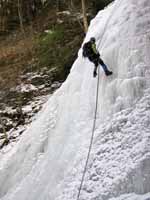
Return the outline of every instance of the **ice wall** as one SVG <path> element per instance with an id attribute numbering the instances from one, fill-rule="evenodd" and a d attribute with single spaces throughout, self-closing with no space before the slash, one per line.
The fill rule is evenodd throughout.
<path id="1" fill-rule="evenodd" d="M 150 158 L 149 142 L 150 136 L 150 107 L 149 103 L 150 97 L 149 93 L 150 67 L 149 63 L 150 41 L 149 35 L 150 27 L 150 0 L 116 0 L 114 4 L 98 14 L 91 22 L 88 33 L 85 39 L 86 42 L 91 36 L 96 37 L 98 47 L 104 61 L 113 72 L 113 76 L 107 77 L 106 78 L 101 68 L 100 73 L 99 96 L 97 119 L 94 145 L 84 187 L 81 196 L 81 200 L 103 200 L 118 196 L 125 193 L 146 193 L 150 191 L 150 168 L 149 170 Z M 70 74 L 65 82 L 62 86 L 48 101 L 36 120 L 24 134 L 11 156 L 1 162 L 0 167 L 0 200 L 75 200 L 88 148 L 92 128 L 95 105 L 96 89 L 97 79 L 92 77 L 94 65 L 82 57 L 82 52 L 80 49 L 78 57 L 73 66 Z M 108 22 L 106 31 L 103 36 L 103 30 Z"/>

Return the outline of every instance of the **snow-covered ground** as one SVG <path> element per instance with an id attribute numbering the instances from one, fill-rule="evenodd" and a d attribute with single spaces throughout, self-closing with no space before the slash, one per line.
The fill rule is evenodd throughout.
<path id="1" fill-rule="evenodd" d="M 116 0 L 114 4 L 98 14 L 91 22 L 88 33 L 85 39 L 86 42 L 92 35 L 96 37 L 98 47 L 102 57 L 106 63 L 113 72 L 113 76 L 107 77 L 106 78 L 101 68 L 100 73 L 99 96 L 97 117 L 94 142 L 83 187 L 81 193 L 80 200 L 149 200 L 150 198 L 150 88 L 150 20 L 150 0 Z M 97 79 L 92 77 L 93 68 L 93 64 L 83 58 L 81 49 L 78 56 L 73 66 L 70 74 L 67 79 L 61 87 L 48 101 L 42 110 L 38 115 L 37 119 L 23 135 L 17 146 L 7 155 L 1 156 L 0 169 L 0 200 L 73 200 L 77 199 L 77 195 L 89 145 L 93 122 L 95 107 L 96 89 Z M 108 22 L 104 36 L 103 32 Z"/>
<path id="2" fill-rule="evenodd" d="M 54 91 L 60 87 L 62 83 L 57 81 L 51 82 L 50 80 L 53 72 L 55 68 L 50 69 L 52 70 L 48 70 L 45 68 L 40 72 L 38 72 L 26 73 L 20 77 L 21 79 L 21 84 L 14 87 L 10 88 L 9 92 L 1 92 L 0 97 L 0 114 L 1 118 L 0 129 L 0 154 L 2 154 L 9 150 L 12 145 L 15 145 L 15 142 L 19 140 L 20 138 L 19 136 L 24 132 L 34 119 L 35 120 L 37 112 L 42 109 L 43 104 L 47 101 L 54 92 Z M 6 136 L 7 134 L 7 138 L 9 141 L 7 145 L 6 144 Z M 6 135 L 4 133 L 6 130 Z"/>

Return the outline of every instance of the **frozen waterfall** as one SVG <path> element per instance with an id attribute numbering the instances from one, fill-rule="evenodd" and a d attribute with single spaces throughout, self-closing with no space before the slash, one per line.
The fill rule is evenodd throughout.
<path id="1" fill-rule="evenodd" d="M 80 200 L 105 200 L 109 199 L 114 200 L 146 200 L 150 199 L 150 89 L 150 0 L 116 0 L 115 2 L 102 11 L 92 20 L 86 37 L 84 42 L 88 40 L 93 35 L 96 39 L 99 50 L 104 61 L 113 72 L 113 76 L 106 77 L 100 68 L 99 100 L 94 143 Z M 89 145 L 94 114 L 97 78 L 93 78 L 93 64 L 82 57 L 82 50 L 80 49 L 77 58 L 67 79 L 62 86 L 48 101 L 38 116 L 36 121 L 32 123 L 31 127 L 24 133 L 20 141 L 9 156 L 0 158 L 0 200 L 76 200 L 79 185 Z M 108 23 L 103 38 L 101 38 L 106 23 Z"/>

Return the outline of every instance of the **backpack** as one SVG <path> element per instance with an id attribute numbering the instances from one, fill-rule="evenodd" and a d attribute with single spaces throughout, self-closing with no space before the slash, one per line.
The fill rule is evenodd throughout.
<path id="1" fill-rule="evenodd" d="M 83 47 L 83 53 L 82 51 L 83 57 L 89 57 L 92 53 L 91 43 L 89 42 L 88 42 L 84 44 Z"/>

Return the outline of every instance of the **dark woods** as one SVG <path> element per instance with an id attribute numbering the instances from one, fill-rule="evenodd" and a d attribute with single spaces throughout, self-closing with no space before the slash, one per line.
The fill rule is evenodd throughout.
<path id="1" fill-rule="evenodd" d="M 82 13 L 81 8 L 82 1 L 80 0 L 30 0 L 0 0 L 0 34 L 2 34 L 10 31 L 14 29 L 20 25 L 31 22 L 34 18 L 40 14 L 48 8 L 53 7 L 57 10 L 55 11 L 69 10 L 74 11 L 75 9 Z M 108 3 L 112 1 L 113 0 L 85 0 L 85 3 L 88 11 L 92 12 L 95 15 L 97 11 L 101 9 L 107 5 Z"/>
<path id="2" fill-rule="evenodd" d="M 15 28 L 20 24 L 20 20 L 22 20 L 21 24 L 22 23 L 26 23 L 32 20 L 42 10 L 43 6 L 42 1 L 40 0 L 10 0 L 4 1 L 6 0 L 0 0 L 0 32 L 2 33 L 7 32 L 14 29 Z"/>

